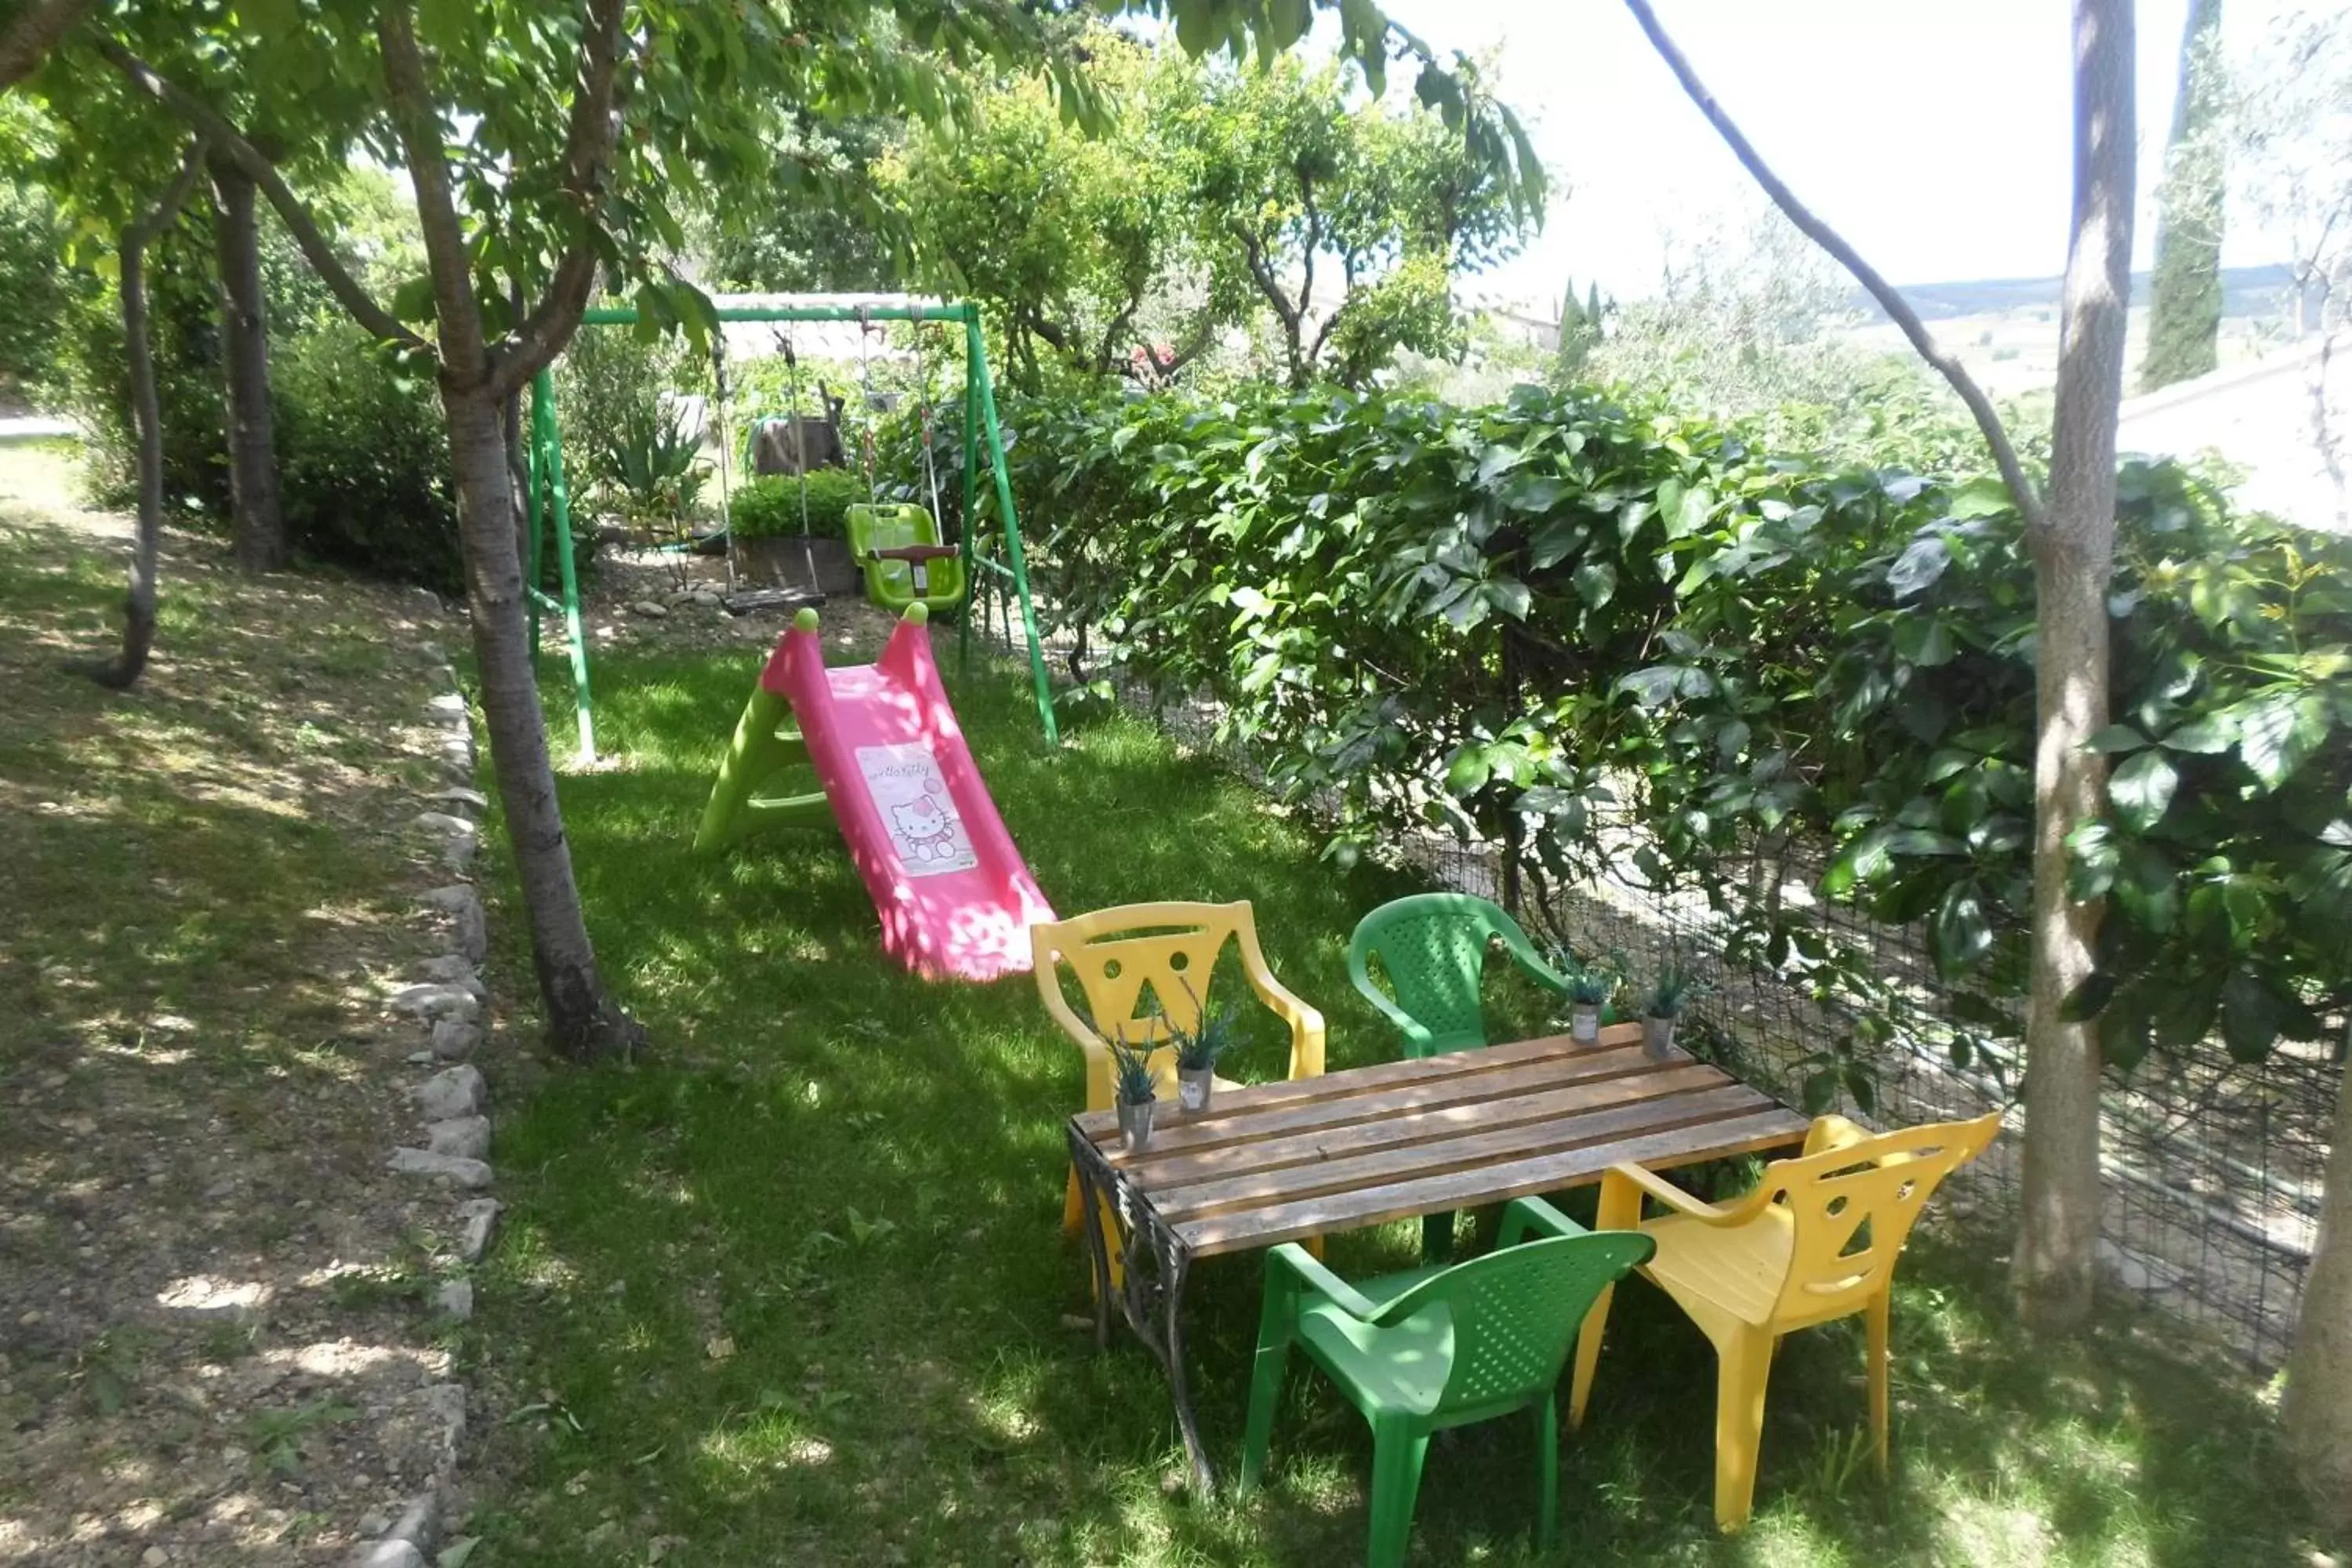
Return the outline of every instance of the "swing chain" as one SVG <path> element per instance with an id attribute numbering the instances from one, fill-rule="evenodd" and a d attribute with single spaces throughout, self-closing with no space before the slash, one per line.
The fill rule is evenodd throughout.
<path id="1" fill-rule="evenodd" d="M 810 533 L 807 490 L 808 457 L 806 433 L 799 414 L 799 386 L 796 357 L 788 329 L 780 329 L 776 334 L 787 369 L 787 426 L 792 437 L 794 454 L 803 540 L 806 542 Z"/>
<path id="2" fill-rule="evenodd" d="M 916 392 L 923 464 L 929 498 L 931 515 L 942 543 L 946 542 L 934 452 L 933 416 L 929 398 L 929 368 L 928 352 L 928 337 L 924 331 L 924 312 L 919 305 L 914 308 L 912 317 L 916 339 Z"/>
<path id="3" fill-rule="evenodd" d="M 734 593 L 739 585 L 735 540 L 732 530 L 732 469 L 730 406 L 731 392 L 724 324 L 711 338 L 711 362 L 716 422 L 715 433 L 721 501 L 720 531 L 725 546 L 725 567 L 729 593 Z"/>
<path id="4" fill-rule="evenodd" d="M 859 384 L 863 405 L 859 439 L 862 463 L 868 491 L 868 504 L 878 504 L 876 476 L 875 398 L 872 386 L 869 354 L 869 336 L 876 329 L 868 308 L 861 304 L 855 313 L 859 331 L 858 348 Z"/>

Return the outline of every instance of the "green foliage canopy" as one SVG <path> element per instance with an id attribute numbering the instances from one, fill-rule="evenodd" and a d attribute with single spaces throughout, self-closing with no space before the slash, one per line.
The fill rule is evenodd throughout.
<path id="1" fill-rule="evenodd" d="M 1092 136 L 1066 121 L 1041 79 L 1015 76 L 981 93 L 974 124 L 963 132 L 917 137 L 882 166 L 882 189 L 908 231 L 918 285 L 986 303 L 1014 383 L 1034 387 L 1051 371 L 1100 377 L 1134 364 L 1156 339 L 1180 344 L 1170 359 L 1189 362 L 1218 328 L 1240 317 L 1248 296 L 1213 281 L 1204 296 L 1171 303 L 1181 275 L 1201 270 L 1186 226 L 1187 193 L 1147 102 L 1155 80 L 1203 69 L 1181 57 L 1156 62 L 1150 51 L 1106 27 L 1087 35 L 1089 72 L 1116 106 L 1108 124 Z"/>
<path id="2" fill-rule="evenodd" d="M 1104 26 L 1078 40 L 1107 114 L 1098 125 L 1064 112 L 1048 77 L 1000 71 L 971 81 L 972 115 L 932 135 L 917 134 L 877 165 L 877 185 L 919 286 L 988 302 L 1016 384 L 1034 389 L 1055 376 L 1122 374 L 1155 385 L 1198 359 L 1220 334 L 1263 310 L 1276 324 L 1282 374 L 1297 384 L 1321 376 L 1360 384 L 1402 347 L 1445 358 L 1458 354 L 1464 332 L 1450 295 L 1453 272 L 1500 259 L 1540 216 L 1541 171 L 1517 156 L 1524 140 L 1468 60 L 1422 77 L 1403 107 L 1360 90 L 1358 72 L 1341 64 L 1200 62 L 1170 47 L 1152 50 Z"/>
<path id="3" fill-rule="evenodd" d="M 1450 296 L 1453 272 L 1505 258 L 1541 213 L 1527 206 L 1510 168 L 1482 154 L 1475 128 L 1501 115 L 1469 62 L 1459 65 L 1447 93 L 1418 92 L 1418 106 L 1402 112 L 1351 100 L 1343 72 L 1286 59 L 1264 70 L 1197 72 L 1163 77 L 1150 107 L 1159 145 L 1180 174 L 1194 245 L 1209 262 L 1212 298 L 1254 293 L 1264 300 L 1280 327 L 1286 372 L 1294 388 L 1322 378 L 1358 387 L 1401 347 L 1445 359 L 1459 355 L 1463 331 Z M 1325 297 L 1337 272 L 1337 301 Z"/>

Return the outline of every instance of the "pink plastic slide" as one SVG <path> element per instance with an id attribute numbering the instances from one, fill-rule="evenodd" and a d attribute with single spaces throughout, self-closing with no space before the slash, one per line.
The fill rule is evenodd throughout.
<path id="1" fill-rule="evenodd" d="M 1056 919 L 1012 840 L 975 766 L 936 669 L 926 624 L 910 617 L 899 621 L 877 663 L 826 669 L 817 632 L 796 626 L 782 637 L 761 678 L 762 687 L 791 703 L 814 768 L 881 920 L 885 950 L 924 977 L 988 981 L 1031 967 L 1030 923 Z"/>

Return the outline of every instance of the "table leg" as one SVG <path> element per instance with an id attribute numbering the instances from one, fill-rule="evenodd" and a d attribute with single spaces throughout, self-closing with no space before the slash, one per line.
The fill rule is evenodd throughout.
<path id="1" fill-rule="evenodd" d="M 1108 1349 L 1109 1305 L 1112 1287 L 1107 1241 L 1101 1226 L 1105 1197 L 1097 1184 L 1094 1147 L 1073 1130 L 1070 1135 L 1073 1164 L 1077 1179 L 1081 1209 L 1081 1228 L 1087 1241 L 1092 1279 L 1096 1340 L 1098 1351 Z"/>
<path id="2" fill-rule="evenodd" d="M 1175 1233 L 1118 1180 L 1097 1147 L 1073 1127 L 1070 1140 L 1096 1286 L 1096 1321 L 1098 1344 L 1107 1341 L 1108 1308 L 1114 1299 L 1131 1330 L 1160 1363 L 1170 1384 L 1195 1489 L 1202 1497 L 1213 1495 L 1214 1477 L 1202 1440 L 1185 1365 L 1181 1314 L 1183 1289 L 1189 1274 L 1190 1251 Z M 1105 1208 L 1114 1210 L 1117 1237 L 1105 1236 Z M 1112 1278 L 1110 1246 L 1119 1247 L 1116 1283 Z"/>
<path id="3" fill-rule="evenodd" d="M 1215 1481 L 1199 1431 L 1186 1373 L 1181 1316 L 1183 1289 L 1189 1272 L 1189 1259 L 1183 1247 L 1172 1236 L 1163 1236 L 1162 1275 L 1160 1289 L 1162 1317 L 1162 1357 L 1168 1375 L 1196 1490 L 1203 1499 L 1214 1496 Z"/>

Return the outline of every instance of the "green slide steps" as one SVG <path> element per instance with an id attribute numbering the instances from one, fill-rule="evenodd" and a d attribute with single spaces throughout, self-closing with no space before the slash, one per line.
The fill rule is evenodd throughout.
<path id="1" fill-rule="evenodd" d="M 696 853 L 713 854 L 775 827 L 823 827 L 835 821 L 823 791 L 792 795 L 763 794 L 784 769 L 808 764 L 808 752 L 785 699 L 756 684 L 740 719 L 693 843 Z M 818 619 L 814 609 L 803 608 L 793 622 L 802 630 L 814 631 Z"/>

